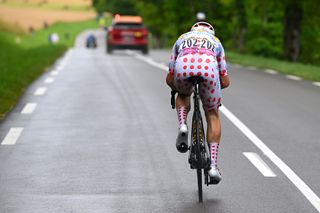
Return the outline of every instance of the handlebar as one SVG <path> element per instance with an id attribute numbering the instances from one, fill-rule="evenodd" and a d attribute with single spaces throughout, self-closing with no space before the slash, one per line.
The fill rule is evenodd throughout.
<path id="1" fill-rule="evenodd" d="M 178 92 L 173 90 L 171 92 L 171 103 L 172 109 L 175 109 L 175 94 Z"/>

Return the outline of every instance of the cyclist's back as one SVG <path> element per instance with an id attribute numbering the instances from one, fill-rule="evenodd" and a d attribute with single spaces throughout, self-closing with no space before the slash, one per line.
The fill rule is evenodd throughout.
<path id="1" fill-rule="evenodd" d="M 205 109 L 208 110 L 217 109 L 221 101 L 221 95 L 220 76 L 225 76 L 227 73 L 226 65 L 223 48 L 218 38 L 209 33 L 201 31 L 190 31 L 180 36 L 180 37 L 176 42 L 172 50 L 172 54 L 169 66 L 170 74 L 174 76 L 176 89 L 184 95 L 190 95 L 192 91 L 192 84 L 186 82 L 186 79 L 192 76 L 202 76 L 204 79 L 204 83 L 200 85 L 200 96 Z"/>

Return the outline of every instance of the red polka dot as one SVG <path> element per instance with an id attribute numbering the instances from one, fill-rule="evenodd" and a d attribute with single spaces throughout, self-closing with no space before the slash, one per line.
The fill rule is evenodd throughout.
<path id="1" fill-rule="evenodd" d="M 201 72 L 198 72 L 197 75 L 200 76 L 201 76 Z"/>
<path id="2" fill-rule="evenodd" d="M 216 100 L 216 98 L 213 98 L 213 102 L 217 101 Z"/>
<path id="3" fill-rule="evenodd" d="M 204 70 L 208 70 L 209 67 L 207 66 L 203 67 L 206 69 Z"/>
<path id="4" fill-rule="evenodd" d="M 190 72 L 189 75 L 192 76 L 195 74 L 192 72 Z"/>
<path id="5" fill-rule="evenodd" d="M 215 86 L 218 84 L 215 82 L 214 85 Z"/>
<path id="6" fill-rule="evenodd" d="M 178 72 L 177 77 L 180 77 L 182 75 L 179 73 Z"/>
<path id="7" fill-rule="evenodd" d="M 207 102 L 210 102 L 210 98 L 209 99 L 208 97 Z"/>
<path id="8" fill-rule="evenodd" d="M 213 94 L 215 90 L 213 88 L 211 91 L 212 95 Z"/>
<path id="9" fill-rule="evenodd" d="M 198 65 L 197 68 L 200 69 L 203 67 L 200 65 Z"/>
<path id="10" fill-rule="evenodd" d="M 185 58 L 184 57 L 183 62 L 187 62 L 188 60 L 189 59 Z"/>
<path id="11" fill-rule="evenodd" d="M 211 78 L 214 78 L 214 74 L 213 75 L 212 73 Z"/>
<path id="12" fill-rule="evenodd" d="M 214 84 L 213 83 L 213 81 L 210 81 L 210 85 Z"/>
<path id="13" fill-rule="evenodd" d="M 184 71 L 183 76 L 186 76 L 186 72 L 185 73 Z"/>
<path id="14" fill-rule="evenodd" d="M 218 68 L 221 68 L 221 65 L 219 63 Z"/>
<path id="15" fill-rule="evenodd" d="M 211 62 L 210 59 L 206 59 L 206 63 L 210 63 Z"/>
<path id="16" fill-rule="evenodd" d="M 190 69 L 194 69 L 194 66 L 192 65 L 191 64 Z"/>
<path id="17" fill-rule="evenodd" d="M 186 64 L 184 67 L 183 65 L 183 69 L 187 69 L 187 68 Z"/>
<path id="18" fill-rule="evenodd" d="M 194 57 L 193 59 L 192 57 L 191 62 L 194 63 L 195 61 Z"/>
<path id="19" fill-rule="evenodd" d="M 200 63 L 203 61 L 200 57 L 198 60 L 199 64 Z"/>
<path id="20" fill-rule="evenodd" d="M 207 77 L 208 75 L 208 73 L 203 74 Z"/>
<path id="21" fill-rule="evenodd" d="M 217 61 L 220 62 L 221 60 L 221 58 L 217 58 Z"/>

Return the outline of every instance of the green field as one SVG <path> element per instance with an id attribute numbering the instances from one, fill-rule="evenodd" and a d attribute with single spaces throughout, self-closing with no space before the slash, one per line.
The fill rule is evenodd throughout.
<path id="1" fill-rule="evenodd" d="M 290 62 L 282 61 L 275 59 L 267 58 L 251 55 L 242 54 L 233 52 L 227 52 L 227 60 L 232 63 L 239 64 L 247 66 L 254 66 L 258 68 L 265 69 L 272 69 L 284 74 L 286 74 L 298 76 L 304 79 L 314 81 L 320 82 L 320 66 L 301 64 L 303 63 L 294 63 Z"/>
<path id="2" fill-rule="evenodd" d="M 26 2 L 16 1 L 9 1 L 4 3 L 3 1 L 0 1 L 0 6 L 14 7 L 17 8 L 31 8 L 51 10 L 59 10 L 78 11 L 93 11 L 93 9 L 90 5 L 72 4 L 68 4 L 68 3 L 67 0 L 65 4 L 61 3 L 48 3 L 32 2 L 24 3 Z"/>
<path id="3" fill-rule="evenodd" d="M 86 29 L 91 28 L 98 28 L 98 24 L 93 20 L 75 23 L 58 23 L 51 26 L 47 29 L 37 31 L 32 34 L 24 34 L 21 30 L 10 27 L 0 22 L 0 74 L 0 119 L 4 117 L 7 112 L 14 106 L 27 87 L 52 64 L 59 57 L 70 47 L 72 46 L 77 34 Z M 54 32 L 60 34 L 60 41 L 58 45 L 49 44 L 48 39 L 49 34 Z"/>

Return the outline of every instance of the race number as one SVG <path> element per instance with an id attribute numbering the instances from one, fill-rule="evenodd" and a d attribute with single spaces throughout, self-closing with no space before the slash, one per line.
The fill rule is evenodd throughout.
<path id="1" fill-rule="evenodd" d="M 214 51 L 215 46 L 214 45 L 213 43 L 205 38 L 203 38 L 199 40 L 195 38 L 191 38 L 184 40 L 182 43 L 182 49 L 189 48 L 203 48 Z"/>

